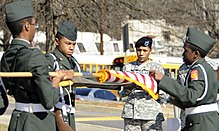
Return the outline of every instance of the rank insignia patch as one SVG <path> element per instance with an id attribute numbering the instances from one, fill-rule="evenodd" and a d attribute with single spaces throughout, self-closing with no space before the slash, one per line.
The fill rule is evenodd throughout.
<path id="1" fill-rule="evenodd" d="M 198 70 L 193 70 L 191 73 L 191 80 L 198 80 Z"/>

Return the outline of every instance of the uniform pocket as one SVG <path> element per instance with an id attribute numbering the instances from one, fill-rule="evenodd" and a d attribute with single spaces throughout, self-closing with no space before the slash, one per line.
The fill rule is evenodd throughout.
<path id="1" fill-rule="evenodd" d="M 186 119 L 186 131 L 192 131 L 197 130 L 195 131 L 201 130 L 200 127 L 201 129 L 200 120 L 191 116 L 187 116 Z"/>

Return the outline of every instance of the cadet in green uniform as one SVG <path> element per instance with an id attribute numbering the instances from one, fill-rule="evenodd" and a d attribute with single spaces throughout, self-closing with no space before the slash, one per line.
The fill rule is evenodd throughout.
<path id="1" fill-rule="evenodd" d="M 187 31 L 186 38 L 183 48 L 184 48 L 183 57 L 185 64 L 189 66 L 189 69 L 185 79 L 184 85 L 179 84 L 177 81 L 170 78 L 156 71 L 150 71 L 150 73 L 155 79 L 155 80 L 159 81 L 159 88 L 173 96 L 179 101 L 178 106 L 183 109 L 185 109 L 186 120 L 186 124 L 183 130 L 188 131 L 219 131 L 219 127 L 218 120 L 219 122 L 218 107 L 216 102 L 217 92 L 217 73 L 210 64 L 208 64 L 204 58 L 209 51 L 213 46 L 215 44 L 215 40 L 209 36 L 204 33 L 200 32 L 200 31 L 190 27 Z"/>
<path id="2" fill-rule="evenodd" d="M 55 39 L 54 43 L 56 44 L 56 48 L 50 53 L 45 55 L 49 62 L 49 67 L 50 71 L 61 70 L 73 70 L 76 72 L 80 72 L 80 67 L 78 63 L 74 57 L 71 55 L 73 54 L 76 42 L 77 34 L 77 28 L 70 21 L 64 20 L 59 27 Z M 54 107 L 56 107 L 56 111 L 55 112 L 58 117 L 56 117 L 57 121 L 58 128 L 62 128 L 65 127 L 67 131 L 68 125 L 75 131 L 76 130 L 75 125 L 75 116 L 74 118 L 75 110 L 75 87 L 74 89 L 72 85 L 71 87 L 66 88 L 64 88 L 68 90 L 64 90 L 65 102 L 61 101 Z M 60 121 L 60 116 L 59 112 L 61 112 L 62 117 Z M 65 122 L 67 126 L 61 126 L 59 125 L 63 125 L 64 122 Z M 64 105 L 66 109 L 66 111 L 62 109 L 63 107 Z"/>
<path id="3" fill-rule="evenodd" d="M 6 23 L 13 36 L 12 42 L 9 48 L 5 52 L 2 58 L 1 63 L 1 72 L 31 72 L 33 75 L 33 77 L 26 78 L 22 77 L 10 78 L 2 78 L 4 84 L 7 90 L 9 90 L 8 94 L 13 96 L 15 99 L 15 109 L 12 114 L 8 131 L 54 131 L 56 130 L 54 113 L 52 109 L 59 99 L 59 89 L 58 91 L 59 82 L 63 79 L 65 75 L 59 75 L 54 78 L 51 83 L 50 78 L 48 71 L 47 61 L 42 53 L 39 49 L 35 48 L 31 48 L 31 43 L 33 40 L 35 32 L 35 22 L 33 10 L 33 5 L 31 1 L 17 1 L 6 5 Z"/>

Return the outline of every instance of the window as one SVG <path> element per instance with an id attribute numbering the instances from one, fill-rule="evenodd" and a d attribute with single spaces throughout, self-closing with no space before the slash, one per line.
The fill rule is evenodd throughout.
<path id="1" fill-rule="evenodd" d="M 86 70 L 84 71 L 89 72 L 90 72 L 90 64 L 86 64 L 85 66 L 87 67 L 85 68 Z"/>
<path id="2" fill-rule="evenodd" d="M 95 44 L 97 48 L 98 52 L 100 52 L 100 43 L 95 43 Z"/>
<path id="3" fill-rule="evenodd" d="M 76 95 L 87 96 L 88 96 L 89 92 L 90 94 L 91 89 L 87 88 L 76 88 Z"/>
<path id="4" fill-rule="evenodd" d="M 116 96 L 112 93 L 106 90 L 98 90 L 94 93 L 94 97 L 97 98 L 109 100 L 117 100 Z"/>
<path id="5" fill-rule="evenodd" d="M 92 73 L 96 73 L 96 68 L 97 70 L 96 66 L 97 68 L 96 64 L 93 64 L 92 67 Z"/>
<path id="6" fill-rule="evenodd" d="M 113 43 L 114 50 L 115 52 L 119 52 L 119 50 L 118 43 Z"/>
<path id="7" fill-rule="evenodd" d="M 86 51 L 82 43 L 77 43 L 78 47 L 81 53 L 82 52 L 86 52 Z"/>
<path id="8" fill-rule="evenodd" d="M 130 50 L 129 48 L 130 52 L 134 52 L 134 50 L 135 52 L 134 47 L 132 43 L 130 43 Z"/>

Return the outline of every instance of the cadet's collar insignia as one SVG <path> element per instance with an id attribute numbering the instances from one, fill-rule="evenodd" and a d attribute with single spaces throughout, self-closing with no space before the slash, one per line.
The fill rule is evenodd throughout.
<path id="1" fill-rule="evenodd" d="M 191 73 L 191 77 L 190 75 L 191 79 L 192 80 L 198 80 L 198 70 L 193 70 Z"/>
<path id="2" fill-rule="evenodd" d="M 148 46 L 150 42 L 149 41 L 145 41 L 144 44 L 144 46 Z"/>

